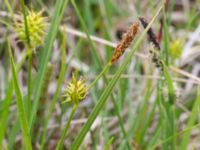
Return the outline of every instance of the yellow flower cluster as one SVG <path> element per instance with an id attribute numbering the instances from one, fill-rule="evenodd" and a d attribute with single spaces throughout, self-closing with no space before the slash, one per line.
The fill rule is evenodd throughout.
<path id="1" fill-rule="evenodd" d="M 23 42 L 26 46 L 30 46 L 32 48 L 34 48 L 42 44 L 43 44 L 44 40 L 44 36 L 46 35 L 45 31 L 48 25 L 47 22 L 47 17 L 43 17 L 42 15 L 42 11 L 36 12 L 29 10 L 28 13 L 27 17 L 27 21 L 29 40 L 29 45 L 28 44 L 28 40 L 25 28 L 25 23 L 24 19 L 19 20 L 15 20 L 15 26 L 14 24 L 15 30 L 18 35 L 19 40 Z"/>
<path id="2" fill-rule="evenodd" d="M 88 92 L 87 84 L 86 84 L 84 79 L 80 79 L 78 81 L 76 77 L 75 76 L 75 75 L 72 76 L 72 81 L 68 83 L 67 84 L 65 91 L 65 95 L 64 95 L 66 98 L 67 99 L 63 102 L 67 102 L 71 101 L 75 103 L 74 104 L 78 105 L 79 102 L 85 99 L 86 96 Z"/>

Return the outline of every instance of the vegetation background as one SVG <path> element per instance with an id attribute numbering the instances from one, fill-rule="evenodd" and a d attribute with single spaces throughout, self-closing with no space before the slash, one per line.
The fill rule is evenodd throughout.
<path id="1" fill-rule="evenodd" d="M 43 149 L 47 150 L 60 149 L 77 149 L 106 150 L 117 149 L 121 150 L 128 149 L 146 150 L 155 149 L 171 150 L 180 149 L 200 149 L 200 125 L 199 120 L 200 90 L 200 0 L 112 0 L 36 0 L 0 0 L 0 150 L 25 149 Z M 38 12 L 42 11 L 42 16 L 47 17 L 48 24 L 45 28 L 45 40 L 32 51 L 26 46 L 26 42 L 20 40 L 15 29 L 14 18 L 27 18 L 28 10 Z M 132 23 L 137 22 L 139 16 L 146 18 L 154 32 L 161 48 L 158 59 L 163 63 L 163 71 L 155 65 L 150 52 L 152 45 L 148 38 L 147 30 L 140 25 L 138 32 L 132 44 L 118 60 L 111 66 L 106 65 L 111 59 L 116 46 Z M 65 99 L 67 82 L 71 81 L 73 73 L 78 69 L 78 77 L 83 77 L 88 85 L 92 85 L 85 99 L 75 107 L 73 102 L 62 103 Z M 25 27 L 29 32 L 31 38 L 33 24 Z M 40 32 L 39 37 L 43 35 Z"/>

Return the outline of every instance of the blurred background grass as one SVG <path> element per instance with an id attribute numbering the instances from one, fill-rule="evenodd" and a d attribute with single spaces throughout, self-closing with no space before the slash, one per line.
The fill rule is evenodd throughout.
<path id="1" fill-rule="evenodd" d="M 147 38 L 145 38 L 136 53 L 131 62 L 115 87 L 112 92 L 118 106 L 120 114 L 123 120 L 123 125 L 126 130 L 128 141 L 133 149 L 199 149 L 199 107 L 200 96 L 198 92 L 198 87 L 200 83 L 200 50 L 200 24 L 200 0 L 178 0 L 172 1 L 168 0 L 164 9 L 154 23 L 152 27 L 160 41 L 163 59 L 168 65 L 169 70 L 176 95 L 176 100 L 172 108 L 168 102 L 167 83 L 163 82 L 162 76 L 152 62 L 149 53 L 150 45 Z M 62 132 L 61 128 L 65 125 L 72 107 L 70 103 L 62 104 L 63 96 L 65 85 L 60 77 L 67 81 L 69 81 L 74 70 L 78 70 L 81 75 L 86 78 L 87 83 L 92 82 L 111 58 L 113 53 L 115 44 L 120 40 L 125 32 L 132 23 L 137 20 L 137 16 L 144 16 L 149 22 L 155 13 L 158 7 L 159 1 L 147 0 L 85 0 L 81 1 L 75 1 L 79 12 L 83 19 L 82 21 L 70 1 L 64 11 L 64 16 L 61 22 L 54 22 L 56 26 L 59 26 L 58 32 L 52 45 L 50 58 L 48 62 L 52 65 L 52 71 L 43 70 L 45 79 L 41 85 L 44 89 L 39 97 L 37 112 L 35 116 L 35 122 L 31 136 L 33 149 L 40 149 L 41 141 L 46 118 L 50 119 L 44 139 L 45 143 L 44 149 L 54 149 L 60 138 Z M 5 108 L 9 108 L 8 118 L 6 118 L 6 128 L 0 131 L 5 132 L 2 149 L 23 149 L 23 143 L 19 119 L 17 114 L 16 99 L 15 93 L 9 90 L 9 83 L 11 74 L 9 62 L 8 44 L 7 39 L 9 39 L 16 65 L 27 52 L 23 44 L 18 39 L 12 28 L 13 24 L 12 12 L 17 16 L 21 11 L 19 0 L 14 1 L 4 0 L 0 1 L 0 59 L 0 109 L 1 125 L 3 122 L 3 113 Z M 116 108 L 110 100 L 96 119 L 84 140 L 80 149 L 127 149 L 125 139 L 121 130 L 117 115 Z M 101 79 L 90 92 L 85 100 L 81 102 L 77 111 L 71 123 L 69 132 L 65 140 L 65 150 L 69 148 L 80 131 L 82 126 L 87 120 L 89 114 L 94 107 L 106 86 L 105 80 Z M 43 56 L 47 54 L 43 48 L 44 45 L 37 48 L 37 53 L 33 54 L 32 67 L 32 82 L 31 111 L 32 111 L 35 98 L 34 88 L 38 86 L 36 85 Z M 48 16 L 49 22 L 53 22 L 52 20 L 54 13 L 56 1 L 50 0 L 43 1 L 39 0 L 33 1 L 26 0 L 25 3 L 27 8 L 37 11 L 44 10 L 43 16 Z M 27 60 L 25 60 L 18 72 L 18 79 L 24 102 L 26 101 L 27 93 L 27 75 L 28 69 Z M 126 56 L 127 51 L 124 56 L 106 73 L 106 77 L 111 80 Z M 93 36 L 91 41 L 81 35 L 87 31 Z M 55 100 L 55 105 L 52 112 L 48 118 L 48 113 L 53 100 Z M 61 87 L 57 92 L 55 97 L 56 87 Z M 11 5 L 10 11 L 6 1 Z M 138 37 L 143 29 L 141 26 Z M 31 114 L 27 113 L 28 121 Z M 7 26 L 2 22 L 6 22 L 9 26 Z M 11 100 L 9 105 L 8 99 Z"/>

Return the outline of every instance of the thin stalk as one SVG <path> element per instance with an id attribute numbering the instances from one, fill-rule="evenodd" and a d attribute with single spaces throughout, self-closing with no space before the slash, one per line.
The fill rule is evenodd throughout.
<path id="1" fill-rule="evenodd" d="M 35 125 L 33 128 L 33 132 L 34 131 L 32 134 L 32 142 L 34 145 L 35 147 L 37 144 L 37 140 L 40 134 L 41 134 L 40 132 L 40 128 L 43 124 L 43 120 L 47 119 L 46 118 L 45 113 L 45 109 L 49 106 L 47 105 L 48 95 L 47 97 L 48 93 L 48 89 L 52 73 L 53 67 L 52 63 L 49 62 L 45 72 L 45 77 L 43 81 L 42 88 L 43 93 L 42 91 L 42 93 L 39 102 L 40 100 L 40 106 L 37 111 L 36 116 L 37 114 L 36 118 L 37 122 L 36 120 Z"/>
<path id="2" fill-rule="evenodd" d="M 108 63 L 103 69 L 101 72 L 89 86 L 88 88 L 88 92 L 96 83 L 108 70 L 111 66 L 111 63 Z"/>
<path id="3" fill-rule="evenodd" d="M 4 110 L 1 115 L 0 122 L 0 150 L 4 149 L 3 148 L 3 146 L 2 142 L 3 144 L 3 139 L 6 132 L 6 127 L 8 114 L 9 112 L 9 108 L 12 98 L 13 86 L 12 82 L 13 81 L 9 82 L 9 86 L 7 91 L 6 94 L 5 100 L 3 104 L 4 105 L 3 110 Z"/>
<path id="4" fill-rule="evenodd" d="M 117 71 L 115 75 L 104 90 L 98 101 L 98 102 L 93 109 L 88 118 L 86 123 L 84 125 L 74 141 L 71 146 L 70 149 L 77 150 L 80 146 L 83 140 L 90 129 L 93 123 L 100 112 L 104 107 L 106 103 L 108 100 L 108 98 L 112 92 L 113 89 L 115 85 L 119 79 L 121 75 L 125 70 L 127 66 L 131 60 L 131 59 L 134 54 L 134 53 L 141 43 L 146 33 L 149 29 L 155 19 L 158 15 L 162 8 L 163 7 L 160 7 L 149 24 L 148 25 L 146 29 L 142 32 L 141 36 L 140 36 L 131 50 L 129 54 L 124 61 Z"/>
<path id="5" fill-rule="evenodd" d="M 94 59 L 95 57 L 94 61 L 96 68 L 102 69 L 100 55 L 99 57 L 98 52 L 96 48 L 94 43 L 91 38 L 89 32 L 87 28 L 87 26 L 82 16 L 81 15 L 81 14 L 77 6 L 75 1 L 73 0 L 71 0 L 71 2 L 74 8 L 81 23 L 85 31 L 85 32 L 90 44 L 91 44 L 93 51 L 92 50 L 92 55 L 94 55 Z"/>
<path id="6" fill-rule="evenodd" d="M 56 36 L 59 24 L 63 16 L 65 10 L 68 3 L 68 0 L 57 0 L 56 2 L 55 9 L 52 20 L 47 37 L 46 38 L 44 48 L 41 55 L 41 61 L 39 67 L 38 75 L 35 85 L 36 83 L 34 90 L 35 88 L 35 95 L 32 110 L 31 110 L 32 112 L 30 116 L 29 127 L 30 131 L 31 131 L 35 121 L 36 114 L 38 107 L 39 103 L 39 99 L 42 91 L 42 82 L 45 76 L 45 71 L 51 54 L 51 50 L 54 40 Z"/>
<path id="7" fill-rule="evenodd" d="M 79 105 L 74 104 L 71 112 L 69 118 L 65 127 L 63 131 L 62 130 L 62 135 L 56 147 L 56 150 L 61 150 L 65 139 L 65 135 L 66 136 L 71 122 L 76 110 L 77 110 L 78 106 Z"/>
<path id="8" fill-rule="evenodd" d="M 65 64 L 66 58 L 66 53 L 65 48 L 66 50 L 65 40 L 66 40 L 65 36 L 64 36 L 61 48 L 61 69 L 57 83 L 56 90 L 53 96 L 52 102 L 51 103 L 49 109 L 44 125 L 44 127 L 42 135 L 41 146 L 40 150 L 43 150 L 44 149 L 45 141 L 45 136 L 47 131 L 48 123 L 51 117 L 51 115 L 55 107 L 55 103 L 56 104 L 60 89 L 60 88 L 65 76 L 66 68 L 67 68 Z"/>
<path id="9" fill-rule="evenodd" d="M 197 124 L 193 126 L 189 127 L 188 127 L 181 131 L 173 135 L 168 137 L 164 140 L 159 141 L 154 145 L 151 147 L 147 149 L 150 150 L 155 150 L 156 148 L 156 147 L 160 146 L 160 145 L 165 143 L 168 142 L 168 141 L 181 136 L 181 135 L 186 134 L 195 128 L 199 127 L 200 125 L 200 123 Z"/>
<path id="10" fill-rule="evenodd" d="M 6 130 L 7 121 L 9 112 L 9 107 L 12 100 L 13 87 L 13 83 L 12 78 L 9 83 L 8 88 L 6 94 L 5 100 L 3 104 L 3 110 L 0 120 L 0 130 L 1 128 L 0 133 L 0 150 L 3 148 L 2 145 L 2 143 Z M 22 57 L 18 64 L 16 66 L 16 72 L 18 73 L 20 69 L 26 58 L 30 54 L 29 51 L 25 51 L 27 52 L 23 53 Z"/>
<path id="11" fill-rule="evenodd" d="M 24 18 L 25 30 L 27 41 L 28 46 L 30 46 L 30 41 L 29 32 L 27 19 L 26 14 L 26 12 L 24 0 L 20 0 L 21 7 L 23 14 Z"/>
<path id="12" fill-rule="evenodd" d="M 193 105 L 192 111 L 190 117 L 188 119 L 187 126 L 188 128 L 192 127 L 193 124 L 194 126 L 196 119 L 197 121 L 198 112 L 199 114 L 200 100 L 200 86 L 198 86 L 197 91 L 197 95 Z M 191 132 L 190 131 L 188 132 L 183 136 L 180 147 L 181 150 L 186 150 L 187 148 L 187 144 L 188 146 L 191 137 L 189 136 L 191 136 Z"/>
<path id="13" fill-rule="evenodd" d="M 30 115 L 31 105 L 31 91 L 32 85 L 31 87 L 31 82 L 32 74 L 31 76 L 32 68 L 32 49 L 31 48 L 27 49 L 31 52 L 28 58 L 28 70 L 27 81 L 28 85 L 27 94 L 27 98 L 25 104 L 26 108 L 27 118 L 29 118 L 28 114 L 29 115 Z"/>
<path id="14" fill-rule="evenodd" d="M 18 81 L 17 76 L 16 69 L 13 58 L 10 46 L 10 44 L 8 44 L 9 50 L 10 61 L 12 73 L 13 83 L 16 95 L 17 106 L 19 117 L 23 137 L 25 146 L 27 150 L 32 150 L 31 140 L 30 135 L 28 128 L 28 123 L 26 117 L 25 111 L 24 109 L 23 100 L 21 92 Z"/>
<path id="15" fill-rule="evenodd" d="M 116 115 L 117 115 L 121 130 L 122 130 L 123 135 L 125 139 L 125 141 L 127 145 L 127 146 L 130 150 L 131 148 L 129 144 L 127 136 L 126 131 L 123 125 L 123 121 L 120 115 L 119 105 L 118 107 L 117 103 L 118 102 L 116 102 L 113 94 L 111 94 L 111 98 L 112 102 L 113 103 L 115 108 L 117 109 L 115 109 Z M 112 64 L 109 62 L 103 69 L 102 71 L 89 86 L 88 91 L 92 88 L 101 77 L 104 76 L 104 75 L 111 66 Z M 107 84 L 108 84 L 108 80 L 104 77 L 104 79 L 106 83 Z"/>
<path id="16" fill-rule="evenodd" d="M 168 61 L 169 58 L 168 57 L 169 53 L 168 55 L 169 51 L 168 53 L 169 43 L 169 39 L 168 24 L 169 24 L 167 20 L 167 14 L 165 6 L 164 8 L 165 2 L 163 2 L 163 18 L 164 32 L 164 52 L 165 62 L 167 66 L 168 64 L 169 59 Z"/>
<path id="17" fill-rule="evenodd" d="M 8 0 L 4 0 L 4 2 L 8 10 L 11 15 L 12 18 L 14 18 L 14 16 L 12 8 Z"/>
<path id="18" fill-rule="evenodd" d="M 109 67 L 109 65 L 112 65 L 108 63 L 104 69 L 103 68 L 100 61 L 100 58 L 97 51 L 95 46 L 93 42 L 90 37 L 89 32 L 87 29 L 87 27 L 82 16 L 81 15 L 81 14 L 74 0 L 71 0 L 71 2 L 78 16 L 79 20 L 80 20 L 83 27 L 86 33 L 87 37 L 89 41 L 89 42 L 94 50 L 95 51 L 92 51 L 96 58 L 95 60 L 95 64 L 97 67 L 98 68 L 105 70 L 105 73 Z M 127 135 L 123 124 L 122 119 L 119 113 L 119 111 L 116 111 L 120 126 L 121 129 L 124 136 L 124 137 L 128 137 L 125 135 Z M 111 94 L 112 101 L 114 105 L 114 107 L 116 107 L 116 110 L 120 110 L 117 107 L 118 107 L 117 102 L 113 102 L 115 101 L 113 94 Z M 130 146 L 130 145 L 127 141 L 127 146 L 129 150 L 131 149 Z M 107 81 L 105 76 L 103 76 L 106 83 L 107 85 Z M 104 71 L 102 71 L 102 75 L 104 74 Z M 101 75 L 99 75 L 98 78 L 102 76 Z M 93 82 L 92 85 L 90 87 L 94 86 L 93 85 Z M 96 82 L 95 80 L 94 83 Z M 97 80 L 98 82 L 98 79 Z"/>

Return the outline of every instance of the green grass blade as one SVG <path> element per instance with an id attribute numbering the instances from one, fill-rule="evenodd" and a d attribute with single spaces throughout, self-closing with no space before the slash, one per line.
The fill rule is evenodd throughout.
<path id="1" fill-rule="evenodd" d="M 165 112 L 166 110 L 166 118 L 165 122 L 166 121 L 165 125 L 166 127 L 165 126 L 166 137 L 168 137 L 174 135 L 176 132 L 175 123 L 176 125 L 175 120 L 176 122 L 175 113 L 175 109 L 174 105 L 173 105 L 176 99 L 176 95 L 173 87 L 173 83 L 171 79 L 169 71 L 167 65 L 166 66 L 164 62 L 163 61 L 164 73 L 163 71 L 165 79 L 165 80 L 167 84 L 168 92 L 168 98 L 169 98 L 168 102 L 165 102 L 163 101 Z M 175 149 L 176 141 L 176 139 L 174 138 L 169 141 L 169 142 L 165 144 L 167 148 L 168 147 L 170 147 L 167 145 L 170 145 L 172 149 Z"/>
<path id="2" fill-rule="evenodd" d="M 175 100 L 176 100 L 176 96 L 173 86 L 173 81 L 171 79 L 168 67 L 166 66 L 164 62 L 163 61 L 164 71 L 164 76 L 167 83 L 168 91 L 169 98 L 169 102 L 170 104 L 174 104 Z"/>
<path id="3" fill-rule="evenodd" d="M 28 83 L 27 88 L 27 97 L 25 101 L 25 109 L 27 114 L 27 118 L 29 118 L 31 107 L 31 99 L 32 87 L 31 83 L 32 75 L 32 53 L 31 53 L 28 58 L 28 71 L 27 75 L 28 73 L 27 78 L 27 85 Z M 27 50 L 32 52 L 32 49 L 29 49 Z"/>
<path id="4" fill-rule="evenodd" d="M 4 110 L 2 114 L 1 113 L 0 128 L 0 150 L 2 149 L 2 141 L 6 131 L 6 127 L 8 112 L 9 112 L 9 108 L 11 101 L 12 98 L 13 84 L 10 84 L 9 88 L 8 88 L 4 102 L 4 105 L 3 110 Z"/>
<path id="5" fill-rule="evenodd" d="M 18 118 L 17 118 L 9 134 L 8 141 L 8 149 L 10 150 L 14 150 L 15 143 L 16 141 L 15 140 L 17 136 L 20 131 L 20 123 Z"/>
<path id="6" fill-rule="evenodd" d="M 2 147 L 2 141 L 6 131 L 5 132 L 6 128 L 6 124 L 8 116 L 9 108 L 12 98 L 13 88 L 13 86 L 12 79 L 9 83 L 7 91 L 4 102 L 3 107 L 3 111 L 1 115 L 0 126 L 0 150 Z M 22 56 L 21 60 L 19 62 L 16 67 L 16 72 L 18 72 L 22 66 L 22 65 L 29 54 L 30 54 L 29 51 L 26 51 Z"/>
<path id="7" fill-rule="evenodd" d="M 24 108 L 23 104 L 23 100 L 19 85 L 17 78 L 16 70 L 12 54 L 11 49 L 9 44 L 9 49 L 10 61 L 12 73 L 13 83 L 16 95 L 17 105 L 18 111 L 22 133 L 24 141 L 25 146 L 27 150 L 32 150 L 31 140 L 28 128 L 28 125 L 26 117 Z"/>
<path id="8" fill-rule="evenodd" d="M 94 43 L 91 39 L 89 33 L 88 28 L 87 30 L 87 26 L 82 16 L 81 15 L 81 14 L 74 0 L 71 0 L 73 6 L 83 27 L 85 31 L 90 44 L 93 49 L 92 53 L 94 60 L 95 68 L 97 68 L 96 70 L 102 69 L 100 70 L 105 70 L 100 73 L 100 75 L 98 75 L 97 79 L 95 80 L 99 80 L 98 79 L 99 76 L 99 78 L 103 76 L 104 78 L 104 80 L 107 86 L 107 80 L 105 76 L 104 77 L 104 73 L 110 68 L 108 67 L 112 64 L 107 64 L 107 66 L 103 68 L 101 64 L 102 64 L 101 61 L 100 56 L 99 58 L 98 52 Z M 116 108 L 116 115 L 119 121 L 120 127 L 122 131 L 124 137 L 126 137 L 126 132 L 122 122 L 121 116 L 120 116 L 117 103 L 114 98 L 113 94 L 111 94 L 111 98 L 115 108 Z M 128 142 L 127 141 L 127 146 L 129 150 L 130 148 L 130 146 Z M 95 82 L 96 81 L 92 82 L 95 83 Z"/>
<path id="9" fill-rule="evenodd" d="M 157 143 L 157 142 L 160 138 L 160 136 L 161 136 L 163 132 L 162 131 L 162 126 L 158 124 L 159 125 L 155 128 L 157 129 L 155 130 L 153 135 L 148 143 L 147 147 L 146 145 L 147 148 L 145 149 L 148 149 Z"/>
<path id="10" fill-rule="evenodd" d="M 66 50 L 65 40 L 65 36 L 63 35 L 64 37 L 63 38 L 61 50 L 61 69 L 58 80 L 55 93 L 54 94 L 52 101 L 50 105 L 49 109 L 44 125 L 44 129 L 42 134 L 41 147 L 40 149 L 42 150 L 44 149 L 45 141 L 45 136 L 47 131 L 48 123 L 51 117 L 51 115 L 55 107 L 55 103 L 56 104 L 60 89 L 61 86 L 64 79 L 66 70 L 67 68 L 65 63 L 66 61 L 66 53 L 65 48 Z"/>
<path id="11" fill-rule="evenodd" d="M 40 97 L 41 93 L 42 86 L 42 82 L 44 78 L 45 74 L 45 72 L 48 62 L 49 59 L 51 54 L 51 50 L 54 40 L 56 36 L 59 24 L 63 16 L 65 8 L 66 8 L 68 1 L 69 0 L 59 0 L 55 2 L 57 3 L 56 4 L 55 9 L 53 17 L 48 34 L 45 41 L 45 45 L 42 52 L 41 63 L 40 61 L 39 71 L 35 88 L 35 95 L 32 112 L 30 116 L 29 126 L 31 130 L 34 123 L 37 110 Z"/>
<path id="12" fill-rule="evenodd" d="M 183 130 L 179 132 L 172 136 L 168 137 L 164 140 L 158 142 L 154 145 L 151 147 L 147 149 L 150 150 L 155 150 L 156 148 L 157 147 L 164 143 L 168 142 L 168 141 L 173 139 L 177 137 L 179 137 L 184 134 L 185 134 L 195 128 L 199 127 L 200 126 L 200 122 L 199 124 L 197 124 L 188 128 L 186 128 Z"/>
<path id="13" fill-rule="evenodd" d="M 132 57 L 134 53 L 141 43 L 143 38 L 144 38 L 145 34 L 152 24 L 155 19 L 158 15 L 162 8 L 161 6 L 151 21 L 148 26 L 141 35 L 136 42 L 134 46 L 131 50 L 127 57 L 126 58 L 123 63 L 117 71 L 113 78 L 109 83 L 103 92 L 98 102 L 90 114 L 87 121 L 84 125 L 74 142 L 72 143 L 71 148 L 71 149 L 76 150 L 78 149 L 88 131 L 89 131 L 91 126 L 95 120 L 99 113 L 103 108 L 108 99 L 108 98 L 112 92 L 112 91 L 114 87 L 121 75 L 125 70 Z"/>
<path id="14" fill-rule="evenodd" d="M 188 121 L 187 126 L 186 128 L 190 128 L 194 125 L 197 115 L 198 117 L 200 102 L 200 87 L 198 87 L 198 92 L 196 98 L 196 99 L 193 105 L 192 112 Z M 186 150 L 187 148 L 188 142 L 189 144 L 190 134 L 192 132 L 188 131 L 183 137 L 183 139 L 181 143 L 180 148 L 182 150 Z"/>
<path id="15" fill-rule="evenodd" d="M 62 132 L 61 138 L 60 138 L 58 143 L 56 147 L 56 150 L 58 150 L 62 149 L 63 144 L 67 133 L 70 126 L 71 121 L 78 107 L 78 105 L 74 104 L 74 105 L 70 114 L 66 125 L 63 131 Z"/>
<path id="16" fill-rule="evenodd" d="M 82 17 L 80 12 L 77 6 L 75 1 L 73 0 L 71 0 L 71 2 L 77 14 L 82 26 L 83 26 L 84 29 L 86 33 L 86 35 L 92 48 L 93 49 L 91 55 L 92 53 L 93 58 L 92 56 L 94 62 L 95 68 L 99 68 L 97 70 L 101 69 L 101 60 L 98 54 L 98 52 L 94 43 L 91 39 L 89 33 L 88 28 L 87 30 L 87 26 L 84 20 L 83 21 L 83 17 Z"/>

